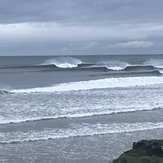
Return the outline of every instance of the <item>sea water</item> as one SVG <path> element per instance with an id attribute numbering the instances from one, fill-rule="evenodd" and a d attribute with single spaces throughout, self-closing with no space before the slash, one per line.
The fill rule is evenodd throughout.
<path id="1" fill-rule="evenodd" d="M 106 162 L 118 156 L 122 152 L 131 147 L 133 141 L 141 139 L 161 138 L 161 133 L 163 129 L 163 69 L 163 55 L 110 55 L 108 56 L 51 56 L 19 57 L 0 57 L 0 162 L 57 162 L 61 163 L 68 162 Z"/>

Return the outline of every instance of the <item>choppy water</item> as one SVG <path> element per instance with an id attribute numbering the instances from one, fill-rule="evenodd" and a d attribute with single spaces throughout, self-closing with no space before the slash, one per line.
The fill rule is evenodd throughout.
<path id="1" fill-rule="evenodd" d="M 117 147 L 116 142 L 113 137 L 120 137 L 123 135 L 131 134 L 134 138 L 149 138 L 149 136 L 141 133 L 151 133 L 150 138 L 160 137 L 158 132 L 163 129 L 163 99 L 163 56 L 159 55 L 152 55 L 124 56 L 86 56 L 64 57 L 0 57 L 0 148 L 3 149 L 0 159 L 7 162 L 13 162 L 13 158 L 17 162 L 23 162 L 21 156 L 17 157 L 14 155 L 9 157 L 9 149 L 17 149 L 21 146 L 26 146 L 20 150 L 24 150 L 24 154 L 29 150 L 28 145 L 32 148 L 38 144 L 42 144 L 43 149 L 37 148 L 37 151 L 33 151 L 32 161 L 25 157 L 24 162 L 39 162 L 40 158 L 46 153 L 46 155 L 42 162 L 54 162 L 70 162 L 82 160 L 82 162 L 98 161 L 105 162 L 118 154 L 113 146 Z M 75 147 L 68 140 L 75 141 L 78 139 L 86 142 L 82 150 L 86 150 L 90 144 L 90 139 L 93 139 L 95 145 L 91 150 L 92 153 L 88 150 L 90 157 L 86 158 L 87 151 L 84 151 L 85 155 L 79 150 L 68 155 L 67 151 Z M 46 152 L 45 144 L 49 142 L 61 144 L 65 140 L 67 148 L 60 150 L 60 154 L 54 155 Z M 101 150 L 104 146 L 104 142 L 97 142 L 102 137 L 112 137 L 112 143 L 108 144 L 108 148 L 113 148 L 112 154 L 108 153 L 108 157 L 106 156 L 105 149 Z M 122 137 L 121 150 L 128 148 L 123 141 L 127 139 Z M 51 150 L 55 153 L 57 149 L 51 147 Z M 96 143 L 98 143 L 99 152 L 97 148 Z M 144 136 L 140 137 L 137 133 Z M 66 153 L 65 157 L 62 153 Z"/>

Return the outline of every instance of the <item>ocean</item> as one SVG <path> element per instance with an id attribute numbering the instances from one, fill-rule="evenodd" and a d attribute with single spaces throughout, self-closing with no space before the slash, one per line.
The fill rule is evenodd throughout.
<path id="1" fill-rule="evenodd" d="M 163 55 L 104 55 L 94 56 L 24 56 L 0 57 L 0 162 L 7 163 L 73 163 L 106 163 L 117 157 L 123 152 L 131 148 L 133 142 L 142 139 L 161 139 L 163 130 Z"/>

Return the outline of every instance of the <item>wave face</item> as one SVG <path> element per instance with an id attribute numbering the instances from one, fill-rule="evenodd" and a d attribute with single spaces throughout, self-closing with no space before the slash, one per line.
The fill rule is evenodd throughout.
<path id="1" fill-rule="evenodd" d="M 128 71 L 141 71 L 150 70 L 154 70 L 156 69 L 152 66 L 146 66 L 140 65 L 142 66 L 136 65 L 138 66 L 128 66 L 123 70 Z"/>
<path id="2" fill-rule="evenodd" d="M 98 65 L 103 66 L 110 70 L 122 70 L 126 68 L 126 67 L 130 65 L 129 63 L 120 61 L 115 61 L 117 60 L 113 61 L 115 60 L 112 60 L 108 61 L 102 61 L 98 63 Z"/>
<path id="3" fill-rule="evenodd" d="M 91 68 L 106 67 L 107 69 L 114 70 L 121 70 L 125 68 L 130 65 L 129 63 L 120 61 L 112 60 L 95 62 L 95 63 L 86 62 L 82 62 L 81 60 L 71 57 L 59 57 L 57 58 L 51 59 L 46 61 L 46 62 L 42 64 L 45 65 L 54 65 L 59 68 L 78 68 L 76 67 L 81 68 Z"/>
<path id="4" fill-rule="evenodd" d="M 6 90 L 0 90 L 0 95 L 5 95 L 10 94 L 10 91 Z"/>
<path id="5" fill-rule="evenodd" d="M 145 60 L 144 65 L 151 65 L 155 67 L 156 68 L 161 68 L 162 70 L 163 66 L 163 59 L 151 59 L 146 61 Z"/>
<path id="6" fill-rule="evenodd" d="M 10 91 L 11 89 L 12 88 L 5 84 L 1 84 L 0 82 L 0 95 L 6 95 L 12 93 Z"/>
<path id="7" fill-rule="evenodd" d="M 116 88 L 134 87 L 137 86 L 146 86 L 159 84 L 163 84 L 163 77 L 132 77 L 128 78 L 107 78 L 103 79 L 86 81 L 74 82 L 60 84 L 48 87 L 41 87 L 28 89 L 24 89 L 12 90 L 11 93 L 34 93 L 43 92 L 41 93 L 55 92 L 74 91 L 88 90 L 97 89 Z"/>
<path id="8" fill-rule="evenodd" d="M 59 68 L 74 68 L 79 66 L 77 65 L 79 65 L 83 62 L 81 60 L 71 57 L 58 57 L 56 58 L 45 61 L 46 62 L 41 65 L 54 65 Z"/>

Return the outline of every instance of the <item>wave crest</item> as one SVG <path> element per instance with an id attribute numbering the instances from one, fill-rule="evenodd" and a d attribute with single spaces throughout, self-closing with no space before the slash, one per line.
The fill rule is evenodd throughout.
<path id="1" fill-rule="evenodd" d="M 116 61 L 113 60 L 111 61 L 102 61 L 98 63 L 100 66 L 104 66 L 108 69 L 113 70 L 122 70 L 126 68 L 128 66 L 130 66 L 130 64 L 126 62 L 118 61 L 114 60 Z"/>
<path id="2" fill-rule="evenodd" d="M 0 90 L 0 95 L 3 95 L 10 94 L 10 91 L 4 90 Z"/>
<path id="3" fill-rule="evenodd" d="M 12 93 L 10 91 L 11 89 L 8 85 L 4 84 L 0 84 L 0 95 L 4 95 Z"/>
<path id="4" fill-rule="evenodd" d="M 163 68 L 163 59 L 151 59 L 146 61 L 145 60 L 144 65 L 150 65 L 155 67 L 156 68 Z"/>
<path id="5" fill-rule="evenodd" d="M 81 60 L 71 57 L 57 57 L 46 61 L 44 61 L 46 62 L 42 64 L 45 65 L 54 65 L 58 67 L 59 68 L 74 68 L 79 66 L 77 65 L 79 65 L 83 62 Z"/>

